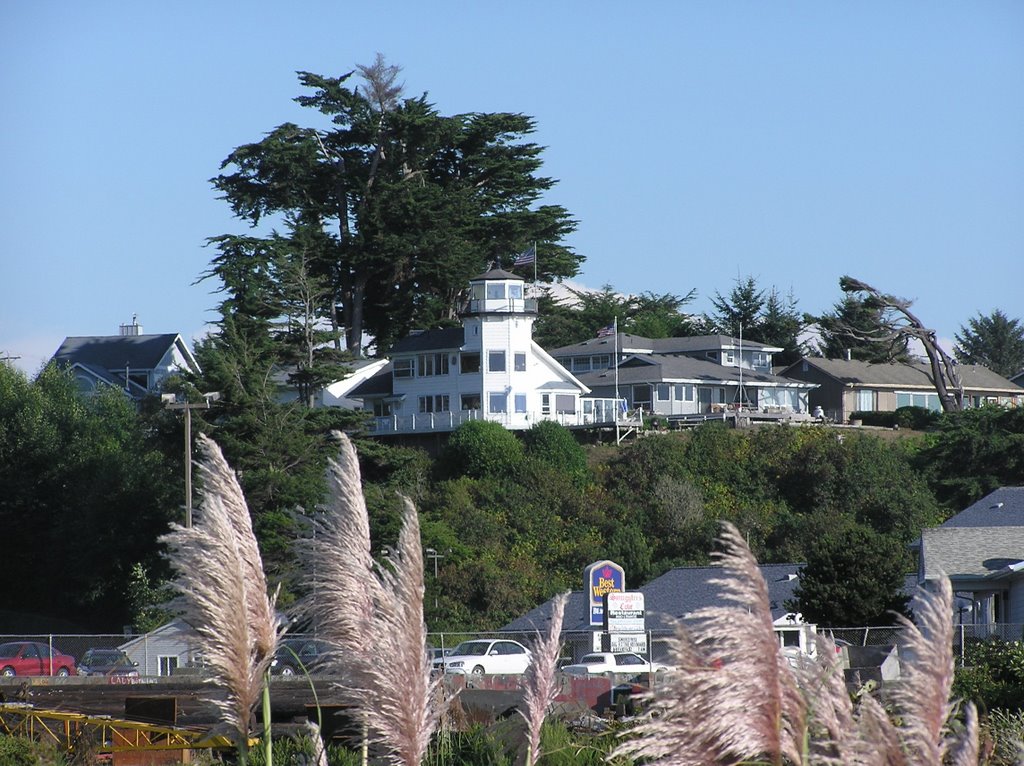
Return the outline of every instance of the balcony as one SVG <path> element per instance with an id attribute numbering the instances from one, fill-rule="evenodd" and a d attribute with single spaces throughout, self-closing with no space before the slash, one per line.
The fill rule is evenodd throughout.
<path id="1" fill-rule="evenodd" d="M 371 432 L 377 434 L 399 434 L 445 432 L 454 430 L 465 422 L 484 419 L 501 424 L 511 430 L 525 430 L 542 420 L 552 420 L 568 427 L 577 427 L 613 425 L 618 412 L 620 425 L 635 425 L 639 416 L 624 411 L 625 400 L 616 400 L 612 398 L 581 398 L 579 412 L 555 412 L 489 413 L 485 415 L 482 410 L 445 411 L 432 413 L 417 413 L 409 415 L 376 416 L 371 423 Z"/>

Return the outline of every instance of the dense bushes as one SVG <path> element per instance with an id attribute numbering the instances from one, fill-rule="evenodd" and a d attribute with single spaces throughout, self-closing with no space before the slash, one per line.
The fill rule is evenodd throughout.
<path id="1" fill-rule="evenodd" d="M 467 476 L 475 478 L 508 476 L 514 474 L 522 462 L 524 454 L 523 445 L 512 432 L 505 429 L 501 424 L 492 421 L 474 420 L 462 425 L 452 433 L 443 457 L 445 471 L 450 476 Z"/>

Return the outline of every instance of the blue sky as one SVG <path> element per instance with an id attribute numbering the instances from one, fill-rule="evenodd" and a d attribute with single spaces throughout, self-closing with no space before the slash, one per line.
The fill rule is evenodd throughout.
<path id="1" fill-rule="evenodd" d="M 566 206 L 580 222 L 569 244 L 587 258 L 577 282 L 626 292 L 699 293 L 692 310 L 710 311 L 710 299 L 747 275 L 796 296 L 801 311 L 824 312 L 841 298 L 837 279 L 845 272 L 915 302 L 917 314 L 949 339 L 970 317 L 997 309 L 1024 318 L 1024 2 L 645 2 L 520 2 L 512 4 L 397 0 L 385 3 L 94 2 L 0 0 L 0 96 L 5 117 L 0 145 L 0 355 L 20 356 L 17 365 L 34 373 L 67 335 L 113 334 L 136 313 L 146 332 L 181 332 L 189 341 L 216 317 L 212 282 L 194 284 L 213 257 L 205 238 L 245 229 L 207 183 L 227 153 L 287 120 L 313 125 L 316 116 L 291 102 L 300 92 L 296 69 L 337 76 L 381 53 L 402 66 L 407 94 L 427 93 L 442 113 L 515 110 L 537 118 L 536 141 L 547 147 L 543 172 L 560 180 L 546 200 Z"/>

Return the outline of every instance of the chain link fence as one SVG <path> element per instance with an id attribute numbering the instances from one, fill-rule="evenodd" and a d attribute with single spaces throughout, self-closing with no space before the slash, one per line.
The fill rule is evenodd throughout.
<path id="1" fill-rule="evenodd" d="M 178 630 L 169 630 L 168 625 L 151 634 L 14 634 L 0 635 L 0 655 L 4 644 L 27 641 L 45 645 L 53 652 L 73 656 L 77 664 L 88 649 L 121 649 L 135 662 L 142 677 L 170 675 L 190 666 L 201 665 L 200 643 L 192 630 L 183 624 Z M 1003 623 L 986 625 L 954 625 L 953 648 L 962 664 L 966 647 L 975 642 L 992 638 L 1008 641 L 1024 640 L 1024 623 Z M 820 633 L 837 642 L 858 646 L 900 644 L 904 629 L 901 625 L 845 628 L 819 629 Z M 512 639 L 530 648 L 537 638 L 537 631 L 485 632 L 436 632 L 428 634 L 428 642 L 431 647 L 447 652 L 453 650 L 463 641 L 485 638 Z M 576 663 L 586 654 L 602 650 L 597 631 L 563 631 L 561 665 Z M 666 643 L 671 631 L 649 631 L 633 641 L 636 645 L 632 650 L 655 661 L 663 661 L 668 653 Z M 0 671 L 4 661 L 0 657 Z"/>

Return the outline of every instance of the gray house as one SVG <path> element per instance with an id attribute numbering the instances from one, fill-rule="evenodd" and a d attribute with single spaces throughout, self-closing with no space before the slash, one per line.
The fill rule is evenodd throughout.
<path id="1" fill-rule="evenodd" d="M 188 666 L 200 661 L 198 635 L 194 628 L 182 619 L 177 618 L 162 626 L 122 644 L 119 648 L 125 652 L 129 658 L 137 664 L 141 676 L 168 676 L 173 674 L 177 668 Z"/>
<path id="2" fill-rule="evenodd" d="M 987 625 L 999 623 L 1024 624 L 1024 487 L 1005 487 L 996 490 L 937 527 L 923 530 L 919 542 L 919 581 L 925 585 L 944 573 L 949 577 L 962 609 L 957 620 L 966 624 Z"/>
<path id="3" fill-rule="evenodd" d="M 783 349 L 720 335 L 652 339 L 626 333 L 617 333 L 552 350 L 551 355 L 599 397 L 624 397 L 630 409 L 641 409 L 653 416 L 681 416 L 720 412 L 742 405 L 746 409 L 785 413 L 808 413 L 808 392 L 814 384 L 773 375 L 772 356 Z"/>
<path id="4" fill-rule="evenodd" d="M 67 337 L 52 358 L 52 362 L 72 371 L 80 390 L 89 393 L 104 385 L 120 389 L 136 401 L 147 395 L 160 393 L 163 381 L 170 375 L 181 372 L 200 373 L 200 368 L 191 352 L 179 334 L 143 334 L 141 326 L 133 319 L 132 325 L 121 325 L 119 336 L 87 336 Z"/>
<path id="5" fill-rule="evenodd" d="M 857 360 L 806 357 L 784 369 L 781 374 L 787 378 L 816 384 L 809 396 L 810 407 L 822 407 L 826 416 L 838 422 L 846 422 L 854 411 L 893 411 L 906 405 L 940 410 L 940 403 L 930 376 L 930 366 L 924 363 L 906 364 L 874 364 Z M 1024 406 L 1024 389 L 990 370 L 978 365 L 959 365 L 959 371 L 964 387 L 966 405 L 974 407 L 989 404 Z"/>

